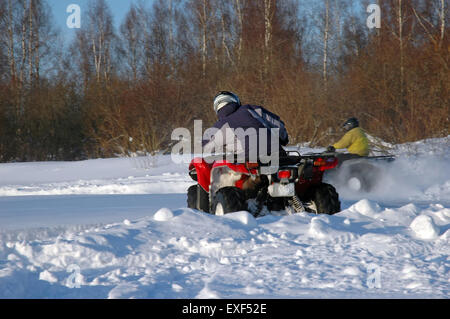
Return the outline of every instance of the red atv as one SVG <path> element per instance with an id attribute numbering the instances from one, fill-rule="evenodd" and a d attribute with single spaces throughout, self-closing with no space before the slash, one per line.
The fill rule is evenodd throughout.
<path id="1" fill-rule="evenodd" d="M 337 159 L 334 155 L 314 154 L 303 156 L 297 153 L 297 155 L 290 155 L 280 158 L 279 167 L 274 167 L 259 163 L 236 163 L 223 160 L 212 161 L 201 158 L 194 158 L 189 167 L 189 174 L 198 184 L 189 187 L 187 201 L 188 207 L 217 215 L 222 215 L 236 211 L 247 210 L 256 217 L 264 214 L 264 212 L 285 210 L 290 214 L 297 212 L 310 212 L 318 214 L 333 214 L 340 211 L 340 203 L 338 194 L 333 186 L 322 182 L 322 178 L 325 171 L 335 168 L 338 163 Z"/>

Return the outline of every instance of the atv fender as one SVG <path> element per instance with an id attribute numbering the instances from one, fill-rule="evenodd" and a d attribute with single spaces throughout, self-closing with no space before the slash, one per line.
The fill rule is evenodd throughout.
<path id="1" fill-rule="evenodd" d="M 191 163 L 189 167 L 189 171 L 195 170 L 196 172 L 197 179 L 196 179 L 199 185 L 208 193 L 209 193 L 210 184 L 211 178 L 211 170 L 213 165 L 207 162 L 202 158 L 195 158 Z"/>

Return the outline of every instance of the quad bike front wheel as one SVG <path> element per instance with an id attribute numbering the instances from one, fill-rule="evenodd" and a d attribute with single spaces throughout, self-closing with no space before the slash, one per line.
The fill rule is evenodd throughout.
<path id="1" fill-rule="evenodd" d="M 347 187 L 354 191 L 358 191 L 369 192 L 373 190 L 376 186 L 380 178 L 382 172 L 380 168 L 374 165 L 366 163 L 357 163 L 349 166 L 349 171 L 346 177 L 346 181 Z"/>
<path id="2" fill-rule="evenodd" d="M 222 216 L 228 213 L 239 211 L 247 209 L 246 204 L 246 200 L 244 192 L 240 189 L 236 187 L 225 187 L 220 189 L 216 192 L 214 196 L 211 204 L 211 208 L 210 212 L 215 215 Z"/>
<path id="3" fill-rule="evenodd" d="M 188 208 L 190 208 L 200 210 L 205 212 L 209 212 L 209 196 L 208 194 L 200 185 L 196 184 L 197 185 L 193 185 L 188 188 L 187 199 L 187 204 Z"/>
<path id="4" fill-rule="evenodd" d="M 308 205 L 306 205 L 308 210 L 317 214 L 327 214 L 332 215 L 340 211 L 341 209 L 339 198 L 339 196 L 335 189 L 331 184 L 321 183 L 313 188 L 310 192 L 308 198 Z"/>

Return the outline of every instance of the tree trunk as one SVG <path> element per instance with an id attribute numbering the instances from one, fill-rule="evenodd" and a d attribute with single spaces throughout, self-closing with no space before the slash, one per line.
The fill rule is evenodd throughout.
<path id="1" fill-rule="evenodd" d="M 207 21 L 206 4 L 206 0 L 203 0 L 202 13 L 201 21 L 202 23 L 202 74 L 205 79 L 206 76 L 206 70 L 207 50 Z"/>
<path id="2" fill-rule="evenodd" d="M 29 24 L 29 30 L 28 49 L 28 53 L 29 83 L 31 84 L 33 81 L 33 50 L 32 46 L 34 41 L 33 40 L 33 4 L 32 0 L 29 0 L 29 18 L 28 16 Z"/>
<path id="3" fill-rule="evenodd" d="M 440 21 L 441 19 L 440 24 L 440 36 L 439 49 L 440 47 L 441 49 L 444 38 L 445 32 L 445 1 L 443 0 L 441 0 Z"/>
<path id="4" fill-rule="evenodd" d="M 264 0 L 264 19 L 265 23 L 264 44 L 264 78 L 266 78 L 269 72 L 269 67 L 271 51 L 270 49 L 272 37 L 272 0 Z"/>
<path id="5" fill-rule="evenodd" d="M 136 82 L 137 80 L 137 45 L 136 40 L 137 42 L 136 35 L 136 30 L 133 30 L 131 41 L 131 49 L 130 47 L 131 53 L 131 65 L 133 76 L 133 81 Z"/>
<path id="6" fill-rule="evenodd" d="M 227 40 L 226 34 L 227 32 L 225 26 L 225 22 L 223 16 L 223 14 L 221 18 L 222 36 L 222 56 L 223 54 L 222 66 L 225 67 L 226 63 L 225 61 L 227 57 L 229 61 L 232 64 L 234 64 L 234 62 L 231 56 L 230 51 L 227 44 L 226 40 Z"/>
<path id="7" fill-rule="evenodd" d="M 238 20 L 239 36 L 237 54 L 237 64 L 240 65 L 241 58 L 242 54 L 243 40 L 243 12 L 241 2 L 241 0 L 235 0 L 235 5 L 236 13 Z"/>
<path id="8" fill-rule="evenodd" d="M 323 80 L 324 90 L 326 94 L 328 91 L 328 80 L 327 67 L 328 61 L 327 63 L 328 57 L 328 49 L 329 27 L 329 0 L 326 0 L 325 5 L 325 21 L 323 44 Z"/>
<path id="9" fill-rule="evenodd" d="M 399 31 L 398 35 L 399 39 L 400 69 L 400 105 L 404 106 L 404 98 L 405 94 L 404 87 L 404 56 L 403 35 L 403 19 L 402 4 L 402 0 L 398 0 L 398 25 Z"/>
<path id="10" fill-rule="evenodd" d="M 40 76 L 39 71 L 40 73 L 40 51 L 39 53 L 40 45 L 40 41 L 39 30 L 36 31 L 34 38 L 34 46 L 33 44 L 34 51 L 33 56 L 34 54 L 34 74 L 35 80 L 39 83 Z"/>
<path id="11" fill-rule="evenodd" d="M 24 72 L 26 60 L 26 24 L 24 20 L 22 20 L 22 28 L 21 41 L 22 55 L 22 59 L 20 69 L 20 73 L 19 78 L 20 86 L 22 86 L 24 82 Z"/>
<path id="12" fill-rule="evenodd" d="M 168 23 L 169 35 L 169 62 L 171 73 L 175 72 L 174 71 L 174 44 L 173 25 L 173 4 L 172 0 L 169 0 L 168 11 L 169 9 L 169 19 Z"/>
<path id="13" fill-rule="evenodd" d="M 9 0 L 8 3 L 8 51 L 9 61 L 10 75 L 12 83 L 14 84 L 16 80 L 16 67 L 15 63 L 14 42 L 14 28 L 13 13 L 12 0 Z"/>

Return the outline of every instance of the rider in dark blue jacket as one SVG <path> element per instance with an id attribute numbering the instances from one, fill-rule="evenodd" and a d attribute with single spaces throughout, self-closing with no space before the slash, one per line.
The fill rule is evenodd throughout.
<path id="1" fill-rule="evenodd" d="M 238 96 L 231 92 L 225 91 L 221 91 L 214 97 L 214 109 L 218 117 L 218 121 L 214 125 L 210 138 L 203 141 L 204 149 L 219 148 L 223 147 L 225 152 L 230 145 L 234 153 L 244 152 L 246 160 L 253 159 L 252 155 L 257 154 L 258 158 L 262 155 L 269 155 L 274 153 L 285 154 L 283 147 L 287 145 L 289 141 L 288 135 L 283 121 L 275 114 L 260 106 L 252 105 L 242 105 Z M 230 132 L 236 133 L 229 136 Z M 263 151 L 264 145 L 266 149 Z M 227 129 L 230 129 L 227 133 Z"/>

